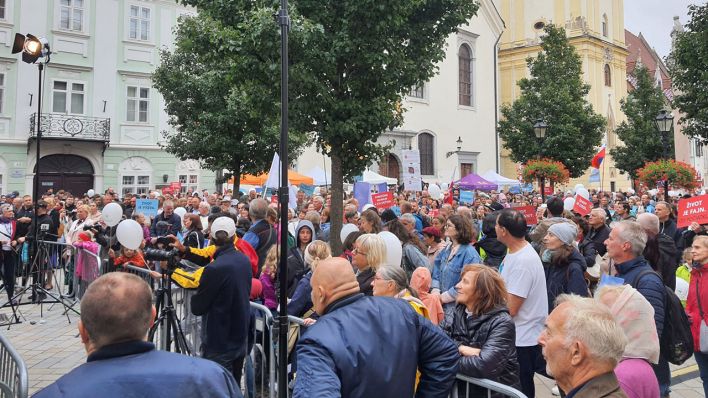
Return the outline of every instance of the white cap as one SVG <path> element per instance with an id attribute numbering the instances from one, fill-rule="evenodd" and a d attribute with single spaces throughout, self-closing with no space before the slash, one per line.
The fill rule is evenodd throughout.
<path id="1" fill-rule="evenodd" d="M 220 217 L 215 219 L 212 223 L 210 227 L 211 233 L 211 237 L 214 238 L 216 233 L 220 231 L 226 232 L 229 238 L 234 236 L 236 230 L 236 226 L 232 218 L 228 217 Z"/>

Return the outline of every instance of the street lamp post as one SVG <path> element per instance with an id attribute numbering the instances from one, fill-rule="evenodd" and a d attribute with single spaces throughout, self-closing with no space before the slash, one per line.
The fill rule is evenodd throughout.
<path id="1" fill-rule="evenodd" d="M 446 158 L 448 158 L 454 154 L 459 153 L 461 150 L 463 141 L 461 140 L 461 136 L 458 136 L 458 140 L 456 142 L 457 146 L 457 150 L 455 151 L 451 151 L 446 153 Z"/>
<path id="2" fill-rule="evenodd" d="M 538 155 L 539 161 L 542 157 L 542 153 L 543 143 L 545 139 L 546 133 L 548 126 L 546 122 L 539 117 L 533 127 L 535 135 L 539 142 L 539 153 Z M 545 204 L 545 177 L 540 177 L 540 187 L 542 198 L 542 200 Z"/>
<path id="3" fill-rule="evenodd" d="M 669 157 L 668 152 L 669 143 L 668 145 L 668 134 L 671 130 L 673 126 L 673 116 L 665 110 L 661 110 L 655 120 L 655 126 L 659 132 L 661 140 L 662 146 L 662 156 L 664 160 L 668 160 Z M 664 200 L 668 202 L 669 198 L 668 192 L 669 190 L 668 178 L 664 182 Z"/>

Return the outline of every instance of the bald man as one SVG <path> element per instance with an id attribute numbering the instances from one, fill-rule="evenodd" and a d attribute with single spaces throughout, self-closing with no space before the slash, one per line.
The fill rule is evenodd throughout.
<path id="1" fill-rule="evenodd" d="M 313 307 L 321 316 L 318 321 L 306 330 L 298 343 L 297 354 L 298 370 L 292 397 L 376 397 L 380 398 L 409 397 L 447 397 L 455 378 L 459 355 L 455 344 L 437 327 L 416 313 L 408 303 L 401 299 L 385 297 L 366 297 L 362 294 L 349 262 L 341 258 L 332 258 L 319 263 L 311 278 Z M 422 374 L 416 391 L 414 391 L 417 367 Z"/>
<path id="2" fill-rule="evenodd" d="M 116 272 L 99 277 L 90 285 L 81 301 L 81 319 L 78 324 L 79 334 L 88 356 L 86 363 L 76 368 L 39 392 L 34 397 L 68 397 L 77 398 L 100 397 L 104 398 L 140 396 L 149 397 L 231 397 L 242 398 L 241 393 L 231 373 L 212 361 L 163 351 L 157 351 L 152 343 L 146 341 L 147 333 L 156 316 L 150 288 L 143 280 L 133 274 Z"/>

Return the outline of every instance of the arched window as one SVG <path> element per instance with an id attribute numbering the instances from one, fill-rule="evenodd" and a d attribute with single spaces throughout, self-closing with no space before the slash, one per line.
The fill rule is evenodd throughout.
<path id="1" fill-rule="evenodd" d="M 472 106 L 472 52 L 470 48 L 467 44 L 463 44 L 460 48 L 458 57 L 459 61 L 459 105 Z"/>
<path id="2" fill-rule="evenodd" d="M 610 66 L 607 64 L 605 64 L 604 69 L 604 82 L 605 86 L 610 87 L 611 87 L 611 73 Z"/>
<path id="3" fill-rule="evenodd" d="M 137 195 L 146 194 L 152 188 L 151 179 L 153 172 L 152 166 L 150 161 L 142 157 L 135 156 L 124 159 L 119 166 L 120 184 L 122 196 L 128 193 L 139 194 Z"/>
<path id="4" fill-rule="evenodd" d="M 608 19 L 606 14 L 603 14 L 602 25 L 602 34 L 604 37 L 608 37 L 609 34 L 608 29 Z"/>
<path id="5" fill-rule="evenodd" d="M 420 159 L 421 175 L 434 175 L 434 138 L 432 134 L 428 133 L 422 133 L 418 135 L 417 143 L 418 141 L 418 148 L 420 155 Z"/>

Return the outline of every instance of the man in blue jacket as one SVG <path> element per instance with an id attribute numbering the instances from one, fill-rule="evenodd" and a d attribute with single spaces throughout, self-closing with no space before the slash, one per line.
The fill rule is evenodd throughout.
<path id="1" fill-rule="evenodd" d="M 623 279 L 625 284 L 629 284 L 642 294 L 653 307 L 656 327 L 659 339 L 662 335 L 665 315 L 664 284 L 659 274 L 654 271 L 642 255 L 647 242 L 647 234 L 641 225 L 634 221 L 622 221 L 612 229 L 605 243 L 608 255 L 614 260 L 617 272 L 616 276 Z M 658 364 L 654 365 L 654 370 L 659 382 L 662 397 L 668 395 L 670 383 L 670 372 L 668 363 L 662 354 Z"/>
<path id="2" fill-rule="evenodd" d="M 210 226 L 212 241 L 217 248 L 212 262 L 204 268 L 196 294 L 191 298 L 191 310 L 194 315 L 202 316 L 203 332 L 202 356 L 218 363 L 233 373 L 235 380 L 240 383 L 243 364 L 247 351 L 250 311 L 249 298 L 252 278 L 251 265 L 247 256 L 235 250 L 233 241 L 236 230 L 235 222 L 229 217 L 218 217 Z"/>
<path id="3" fill-rule="evenodd" d="M 129 273 L 115 272 L 100 277 L 89 286 L 81 301 L 81 319 L 78 324 L 79 333 L 88 355 L 87 362 L 73 370 L 39 392 L 34 397 L 108 398 L 137 397 L 176 397 L 193 398 L 230 397 L 241 398 L 242 394 L 231 374 L 211 361 L 163 351 L 157 351 L 152 343 L 146 342 L 147 331 L 155 319 L 156 311 L 152 303 L 152 296 L 149 286 L 139 277 Z"/>
<path id="4" fill-rule="evenodd" d="M 322 316 L 303 335 L 298 343 L 297 354 L 298 370 L 296 374 L 293 398 L 360 397 L 395 398 L 402 397 L 447 398 L 455 379 L 459 355 L 455 343 L 437 327 L 416 313 L 405 300 L 381 297 L 366 297 L 360 293 L 358 284 L 350 264 L 343 258 L 333 258 L 321 262 L 313 274 L 311 281 L 314 310 Z M 416 390 L 416 370 L 420 370 L 420 380 Z"/>

